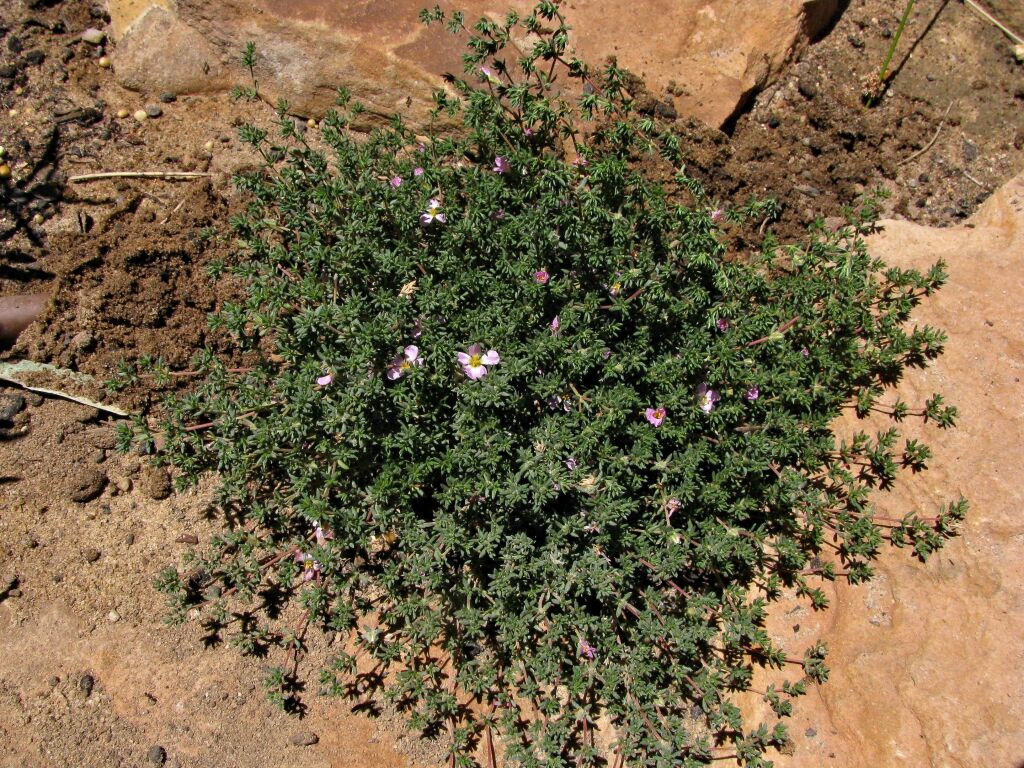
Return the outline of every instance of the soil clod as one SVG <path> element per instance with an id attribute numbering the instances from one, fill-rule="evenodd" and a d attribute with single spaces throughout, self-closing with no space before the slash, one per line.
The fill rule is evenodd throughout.
<path id="1" fill-rule="evenodd" d="M 315 732 L 309 731 L 303 731 L 293 735 L 291 742 L 296 746 L 311 746 L 317 744 L 319 741 L 319 737 Z"/>
<path id="2" fill-rule="evenodd" d="M 156 765 L 163 765 L 166 760 L 166 751 L 162 746 L 154 745 L 149 748 L 147 755 L 147 759 L 149 763 Z"/>
<path id="3" fill-rule="evenodd" d="M 144 471 L 142 483 L 143 489 L 149 497 L 155 500 L 162 500 L 167 498 L 171 495 L 172 489 L 171 479 L 167 471 L 162 468 L 148 468 Z"/>
<path id="4" fill-rule="evenodd" d="M 87 673 L 82 675 L 79 679 L 78 688 L 84 693 L 86 697 L 90 696 L 93 690 L 95 682 L 94 678 L 89 674 Z"/>
<path id="5" fill-rule="evenodd" d="M 82 503 L 87 502 L 98 497 L 102 493 L 107 481 L 106 475 L 94 467 L 81 467 L 72 474 L 68 485 L 70 489 L 69 496 L 72 501 Z"/>

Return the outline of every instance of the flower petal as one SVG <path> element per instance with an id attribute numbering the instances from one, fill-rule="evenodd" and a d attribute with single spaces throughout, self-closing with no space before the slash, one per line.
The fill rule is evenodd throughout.
<path id="1" fill-rule="evenodd" d="M 497 352 L 492 349 L 482 356 L 482 360 L 485 364 L 490 365 L 495 365 L 500 362 L 500 358 Z"/>
<path id="2" fill-rule="evenodd" d="M 467 366 L 470 361 L 470 355 L 464 352 L 458 352 L 457 357 L 458 363 L 463 366 Z"/>
<path id="3" fill-rule="evenodd" d="M 415 362 L 419 355 L 419 348 L 415 345 L 410 345 L 405 348 L 404 353 L 406 359 L 410 362 Z"/>

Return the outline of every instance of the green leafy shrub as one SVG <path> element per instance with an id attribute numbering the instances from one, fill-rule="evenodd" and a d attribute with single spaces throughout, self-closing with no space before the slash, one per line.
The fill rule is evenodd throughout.
<path id="1" fill-rule="evenodd" d="M 320 128 L 329 154 L 312 148 L 280 106 L 280 141 L 251 125 L 241 131 L 266 166 L 237 180 L 252 202 L 233 222 L 242 255 L 231 269 L 248 282 L 247 298 L 213 317 L 262 362 L 233 371 L 206 352 L 196 362 L 203 377 L 191 392 L 168 400 L 160 460 L 177 467 L 183 486 L 216 472 L 226 527 L 188 577 L 168 568 L 158 585 L 172 595 L 178 619 L 197 604 L 217 632 L 236 625 L 243 650 L 287 649 L 287 662 L 270 674 L 271 695 L 292 706 L 303 635 L 311 628 L 352 634 L 359 652 L 341 654 L 320 679 L 324 691 L 342 694 L 363 656 L 389 671 L 387 695 L 421 728 L 450 726 L 452 764 L 468 765 L 480 734 L 503 733 L 509 760 L 525 765 L 603 765 L 593 735 L 599 721 L 615 725 L 615 753 L 631 765 L 694 766 L 735 754 L 745 765 L 763 765 L 763 751 L 787 738 L 782 724 L 745 725 L 731 697 L 748 688 L 755 663 L 795 672 L 763 696 L 781 718 L 808 681 L 827 677 L 821 645 L 792 660 L 773 644 L 762 626 L 767 602 L 793 586 L 820 608 L 826 603 L 816 578 L 867 579 L 882 542 L 912 546 L 923 559 L 949 536 L 967 505 L 956 501 L 933 519 L 875 520 L 869 490 L 893 482 L 901 464 L 916 471 L 928 461 L 928 447 L 890 431 L 838 444 L 830 425 L 845 405 L 867 414 L 907 365 L 922 365 L 939 353 L 944 336 L 933 328 L 906 328 L 911 309 L 946 278 L 940 264 L 927 274 L 887 268 L 862 245 L 874 212 L 867 204 L 839 234 L 815 228 L 803 244 L 781 245 L 767 238 L 758 252 L 730 254 L 724 229 L 771 208 L 760 202 L 714 211 L 700 186 L 680 169 L 666 187 L 641 174 L 636 161 L 652 154 L 680 168 L 677 139 L 633 112 L 623 73 L 612 63 L 595 73 L 566 55 L 567 29 L 555 2 L 540 2 L 533 14 L 474 26 L 463 80 L 437 96 L 437 112 L 462 119 L 464 135 L 419 139 L 399 120 L 362 138 L 350 129 L 361 110 L 344 95 Z M 956 413 L 936 396 L 920 412 L 900 403 L 889 409 L 896 420 L 917 415 L 949 427 Z M 516 29 L 533 34 L 536 47 L 519 61 L 506 61 L 506 45 Z M 297 629 L 281 629 L 269 595 L 300 607 Z M 583 92 L 575 103 L 553 89 L 558 74 Z M 423 17 L 463 31 L 462 18 L 434 11 Z"/>

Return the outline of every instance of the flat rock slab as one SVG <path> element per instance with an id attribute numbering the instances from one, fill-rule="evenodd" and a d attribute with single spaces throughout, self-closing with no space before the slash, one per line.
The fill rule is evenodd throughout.
<path id="1" fill-rule="evenodd" d="M 791 727 L 796 753 L 772 757 L 779 768 L 899 768 L 1019 766 L 1024 758 L 1024 691 L 1020 673 L 1024 650 L 1024 491 L 1020 481 L 1024 455 L 1024 182 L 1023 173 L 1000 189 L 963 227 L 931 229 L 901 221 L 883 221 L 883 231 L 869 239 L 869 250 L 894 266 L 924 270 L 940 257 L 948 263 L 949 283 L 915 310 L 912 322 L 944 328 L 949 337 L 945 353 L 929 369 L 909 371 L 897 391 L 907 403 L 921 403 L 935 391 L 959 408 L 958 428 L 946 432 L 906 421 L 900 428 L 905 437 L 922 438 L 934 451 L 928 470 L 915 476 L 903 471 L 892 492 L 876 495 L 878 514 L 898 518 L 911 511 L 932 517 L 942 501 L 963 494 L 971 505 L 960 535 L 922 565 L 906 550 L 886 550 L 877 563 L 877 579 L 861 586 L 823 584 L 833 607 L 816 615 L 787 600 L 773 605 L 769 630 L 793 656 L 820 636 L 829 644 L 830 680 L 796 701 Z M 889 422 L 846 419 L 839 426 L 843 431 L 885 429 Z M 767 717 L 764 707 L 754 703 L 748 709 Z"/>
<path id="2" fill-rule="evenodd" d="M 400 110 L 414 124 L 425 124 L 431 104 L 430 96 L 444 72 L 461 73 L 462 44 L 438 26 L 424 27 L 417 18 L 424 0 L 266 0 L 207 2 L 203 0 L 178 0 L 175 10 L 167 0 L 108 0 L 113 27 L 120 40 L 113 57 L 116 77 L 125 86 L 152 94 L 168 91 L 180 94 L 220 90 L 247 82 L 249 74 L 240 67 L 239 54 L 248 40 L 256 42 L 259 60 L 256 72 L 262 94 L 271 102 L 286 98 L 296 114 L 319 116 L 334 105 L 336 87 L 344 85 L 381 120 Z M 696 117 L 720 128 L 837 16 L 840 0 L 667 0 L 580 0 L 564 7 L 580 57 L 596 66 L 613 54 L 623 66 L 644 78 L 653 92 L 671 101 L 679 114 Z M 510 8 L 526 13 L 534 6 L 532 0 L 468 0 L 442 3 L 442 7 L 464 9 L 468 23 L 484 15 L 499 21 Z M 515 41 L 522 49 L 530 47 L 526 39 Z"/>

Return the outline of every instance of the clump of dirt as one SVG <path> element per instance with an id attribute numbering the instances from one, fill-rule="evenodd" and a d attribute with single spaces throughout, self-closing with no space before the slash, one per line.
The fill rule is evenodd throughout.
<path id="1" fill-rule="evenodd" d="M 894 56 L 889 87 L 874 107 L 865 106 L 864 83 L 877 74 L 896 29 L 903 4 L 870 0 L 853 1 L 827 36 L 810 48 L 782 79 L 762 92 L 726 134 L 689 119 L 675 123 L 683 135 L 688 171 L 724 204 L 772 196 L 782 203 L 782 215 L 772 230 L 783 239 L 799 238 L 813 219 L 837 217 L 863 192 L 881 187 L 891 192 L 882 214 L 938 227 L 960 223 L 1024 165 L 1024 66 L 1014 57 L 1013 46 L 1002 33 L 961 3 L 917 4 Z M 1024 9 L 1012 2 L 992 3 L 1006 19 L 1024 25 Z"/>
<path id="2" fill-rule="evenodd" d="M 50 239 L 53 249 L 46 265 L 55 276 L 51 303 L 39 321 L 22 334 L 11 354 L 97 375 L 98 380 L 111 374 L 122 360 L 133 361 L 141 355 L 161 356 L 173 370 L 187 368 L 191 357 L 205 345 L 227 353 L 226 337 L 210 335 L 207 316 L 219 305 L 215 282 L 203 271 L 210 258 L 221 253 L 213 231 L 226 217 L 228 205 L 207 180 L 187 185 L 171 219 L 158 220 L 158 210 L 147 195 L 122 182 L 110 212 L 87 233 L 62 233 Z"/>

